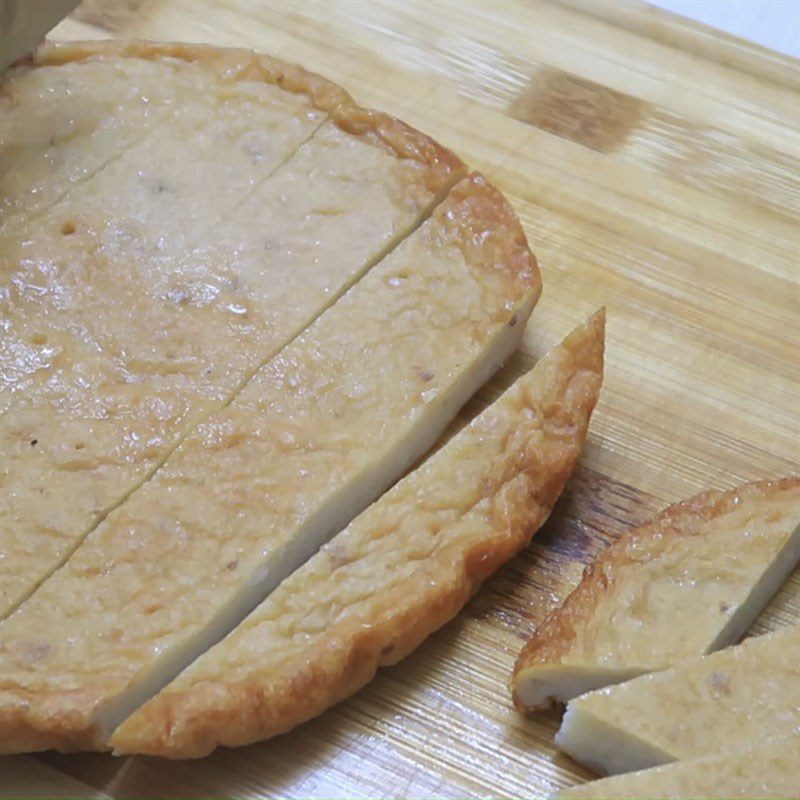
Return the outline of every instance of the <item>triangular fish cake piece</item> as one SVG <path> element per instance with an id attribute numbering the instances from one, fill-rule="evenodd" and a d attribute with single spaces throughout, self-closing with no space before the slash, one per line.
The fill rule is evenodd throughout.
<path id="1" fill-rule="evenodd" d="M 658 800 L 691 800 L 695 798 L 710 800 L 729 800 L 751 798 L 797 798 L 800 794 L 800 734 L 795 733 L 778 740 L 765 739 L 739 751 L 674 763 L 655 768 L 611 777 L 562 790 L 556 797 L 560 800 Z"/>
<path id="2" fill-rule="evenodd" d="M 684 658 L 697 657 L 729 645 L 739 639 L 800 559 L 800 478 L 751 483 L 730 491 L 711 491 L 671 507 L 651 521 L 622 536 L 585 571 L 582 581 L 564 603 L 546 618 L 522 652 L 515 667 L 513 683 L 514 701 L 519 708 L 534 709 L 569 700 L 585 692 L 668 667 Z"/>
<path id="3" fill-rule="evenodd" d="M 487 576 L 522 548 L 546 520 L 579 457 L 602 381 L 605 314 L 599 312 L 539 361 L 534 368 L 417 469 L 365 511 L 270 596 L 241 625 L 117 729 L 110 743 L 121 753 L 147 753 L 174 758 L 203 756 L 219 745 L 241 745 L 281 733 L 318 714 L 363 687 L 381 666 L 396 663 L 459 611 Z"/>
<path id="4" fill-rule="evenodd" d="M 695 757 L 738 750 L 758 735 L 784 736 L 800 729 L 800 626 L 793 625 L 698 659 L 685 661 L 668 670 L 641 676 L 628 682 L 588 693 L 570 702 L 555 741 L 559 747 L 580 763 L 601 774 L 617 774 Z"/>

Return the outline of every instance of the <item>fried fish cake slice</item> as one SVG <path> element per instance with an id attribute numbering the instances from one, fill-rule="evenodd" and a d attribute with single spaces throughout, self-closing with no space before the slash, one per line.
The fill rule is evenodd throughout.
<path id="1" fill-rule="evenodd" d="M 800 559 L 800 478 L 751 483 L 730 491 L 711 491 L 667 509 L 652 521 L 622 536 L 585 571 L 582 581 L 562 605 L 545 619 L 518 659 L 513 676 L 514 701 L 520 708 L 541 708 L 553 702 L 563 702 L 591 690 L 665 668 L 684 658 L 695 658 L 737 641 Z"/>

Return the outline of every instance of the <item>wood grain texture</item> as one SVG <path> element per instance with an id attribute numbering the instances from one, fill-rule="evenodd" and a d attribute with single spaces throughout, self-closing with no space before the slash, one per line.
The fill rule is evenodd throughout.
<path id="1" fill-rule="evenodd" d="M 360 694 L 292 733 L 242 750 L 222 751 L 201 762 L 166 764 L 147 758 L 117 759 L 102 755 L 36 757 L 46 781 L 56 773 L 113 797 L 271 796 L 294 797 L 386 797 L 543 796 L 587 775 L 552 747 L 557 714 L 518 715 L 511 707 L 507 685 L 515 656 L 535 625 L 577 582 L 584 564 L 617 535 L 664 506 L 699 491 L 797 472 L 800 454 L 799 265 L 800 235 L 797 63 L 636 3 L 481 0 L 348 1 L 146 0 L 109 14 L 101 0 L 55 31 L 60 38 L 149 37 L 252 47 L 302 64 L 343 84 L 359 101 L 389 111 L 438 138 L 503 189 L 517 209 L 542 267 L 545 290 L 520 351 L 464 413 L 474 413 L 584 317 L 604 303 L 608 310 L 607 378 L 582 464 L 550 521 L 528 550 L 493 577 L 463 613 L 400 665 L 384 671 Z M 755 626 L 763 631 L 800 617 L 800 575 L 795 575 Z"/>
<path id="2" fill-rule="evenodd" d="M 60 771 L 45 764 L 31 756 L 4 757 L 0 763 L 0 782 L 4 797 L 25 798 L 50 798 L 54 799 L 59 798 L 105 798 L 109 796 L 96 791 L 86 784 L 72 778 Z"/>

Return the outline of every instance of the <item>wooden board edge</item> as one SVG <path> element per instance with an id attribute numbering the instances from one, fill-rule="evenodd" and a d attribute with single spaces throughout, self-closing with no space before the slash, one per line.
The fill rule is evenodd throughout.
<path id="1" fill-rule="evenodd" d="M 647 38 L 784 87 L 797 90 L 800 83 L 800 60 L 738 37 L 703 23 L 687 18 L 640 0 L 557 0 L 558 4 L 579 13 L 611 24 Z"/>

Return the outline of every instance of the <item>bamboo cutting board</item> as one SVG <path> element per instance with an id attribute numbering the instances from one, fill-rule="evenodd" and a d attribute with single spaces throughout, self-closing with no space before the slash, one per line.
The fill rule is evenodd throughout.
<path id="1" fill-rule="evenodd" d="M 55 38 L 142 37 L 251 47 L 294 61 L 338 81 L 362 103 L 391 112 L 439 139 L 499 186 L 515 205 L 542 266 L 545 289 L 518 355 L 466 410 L 471 415 L 599 305 L 608 307 L 607 377 L 584 457 L 552 518 L 527 551 L 490 579 L 466 610 L 399 666 L 385 670 L 361 693 L 296 731 L 269 742 L 183 764 L 97 755 L 23 757 L 2 762 L 2 791 L 10 796 L 183 797 L 199 796 L 368 797 L 542 796 L 589 776 L 551 746 L 558 719 L 555 713 L 524 717 L 512 710 L 507 685 L 515 656 L 538 622 L 576 584 L 585 563 L 618 534 L 669 503 L 709 488 L 795 473 L 800 459 L 800 181 L 798 63 L 635 2 L 512 0 L 439 1 L 321 0 L 130 0 L 112 3 L 91 0 L 55 31 Z M 800 574 L 796 574 L 756 625 L 761 631 L 800 617 Z"/>

